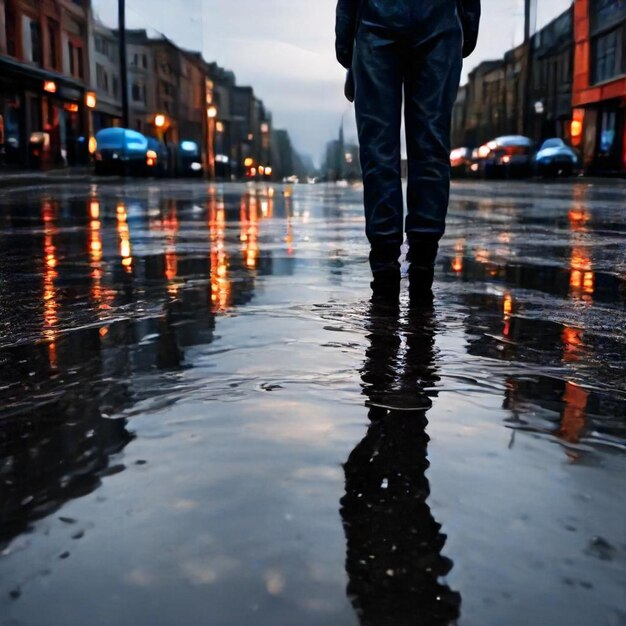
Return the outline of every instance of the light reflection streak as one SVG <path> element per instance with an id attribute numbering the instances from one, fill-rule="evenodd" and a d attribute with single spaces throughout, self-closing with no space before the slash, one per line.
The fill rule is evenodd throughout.
<path id="1" fill-rule="evenodd" d="M 176 204 L 173 200 L 170 204 L 168 212 L 163 221 L 163 225 L 166 235 L 165 262 L 165 274 L 168 284 L 168 292 L 170 296 L 175 297 L 180 289 L 180 284 L 177 284 L 176 279 L 178 275 L 178 258 L 176 248 L 177 238 L 180 227 L 180 223 L 178 217 Z"/>
<path id="2" fill-rule="evenodd" d="M 55 280 L 58 275 L 56 268 L 58 263 L 54 237 L 58 230 L 54 224 L 55 212 L 53 204 L 48 200 L 43 200 L 42 205 L 42 217 L 44 224 L 44 260 L 43 283 L 43 319 L 44 323 L 43 334 L 48 342 L 48 355 L 50 367 L 54 369 L 57 365 L 57 358 L 56 341 L 58 320 L 58 309 L 57 294 L 55 286 Z"/>
<path id="3" fill-rule="evenodd" d="M 221 312 L 225 311 L 230 307 L 231 287 L 228 272 L 229 262 L 225 244 L 225 229 L 226 225 L 224 200 L 216 198 L 215 190 L 211 188 L 209 199 L 209 229 L 211 249 L 210 253 L 211 265 L 211 301 L 215 310 Z"/>
<path id="4" fill-rule="evenodd" d="M 558 432 L 558 436 L 563 440 L 569 443 L 576 444 L 580 442 L 581 435 L 585 429 L 586 414 L 589 392 L 572 382 L 567 381 L 563 395 L 564 407 Z M 573 450 L 567 450 L 567 455 L 573 461 L 580 459 L 580 453 Z"/>
<path id="5" fill-rule="evenodd" d="M 512 296 L 509 291 L 504 294 L 503 304 L 504 326 L 503 330 L 503 334 L 505 337 L 509 337 L 511 328 L 511 317 L 513 310 L 513 300 Z"/>
<path id="6" fill-rule="evenodd" d="M 122 264 L 127 272 L 131 274 L 132 270 L 133 260 L 131 250 L 130 235 L 127 212 L 124 203 L 120 202 L 117 206 L 116 212 L 117 218 L 117 229 L 120 241 L 120 255 L 122 258 Z"/>
<path id="7" fill-rule="evenodd" d="M 572 297 L 590 303 L 595 290 L 595 275 L 593 271 L 591 259 L 586 248 L 580 244 L 580 240 L 588 233 L 587 224 L 590 218 L 589 212 L 583 207 L 576 205 L 569 211 L 568 216 L 570 227 L 575 236 L 574 244 L 572 248 L 570 263 L 570 293 Z"/>

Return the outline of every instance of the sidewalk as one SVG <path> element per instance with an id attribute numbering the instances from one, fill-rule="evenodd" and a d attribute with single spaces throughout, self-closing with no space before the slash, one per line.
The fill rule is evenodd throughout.
<path id="1" fill-rule="evenodd" d="M 17 188 L 46 185 L 66 184 L 71 183 L 88 182 L 92 177 L 92 173 L 90 168 L 86 166 L 57 169 L 46 171 L 0 171 L 0 189 Z"/>

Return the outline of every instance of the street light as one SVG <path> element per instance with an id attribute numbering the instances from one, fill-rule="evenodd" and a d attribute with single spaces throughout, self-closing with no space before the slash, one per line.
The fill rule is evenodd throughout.
<path id="1" fill-rule="evenodd" d="M 209 171 L 209 175 L 211 179 L 214 179 L 216 174 L 215 143 L 215 137 L 216 119 L 219 111 L 215 105 L 211 105 L 207 108 L 208 126 L 208 149 Z"/>
<path id="2" fill-rule="evenodd" d="M 164 128 L 167 122 L 167 118 L 166 115 L 162 114 L 156 114 L 154 118 L 154 124 L 157 128 L 162 129 Z"/>
<path id="3" fill-rule="evenodd" d="M 85 105 L 90 109 L 95 109 L 97 105 L 97 97 L 95 93 L 90 91 L 85 94 Z"/>

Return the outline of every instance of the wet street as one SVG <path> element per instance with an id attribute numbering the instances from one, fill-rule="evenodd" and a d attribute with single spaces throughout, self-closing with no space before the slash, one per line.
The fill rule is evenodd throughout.
<path id="1" fill-rule="evenodd" d="M 626 184 L 617 182 L 501 183 L 454 183 L 448 231 L 438 262 L 435 307 L 410 310 L 404 293 L 399 312 L 370 305 L 360 190 L 318 185 L 282 186 L 136 181 L 0 192 L 0 625 L 19 626 L 358 626 L 621 626 L 626 624 L 626 335 Z"/>

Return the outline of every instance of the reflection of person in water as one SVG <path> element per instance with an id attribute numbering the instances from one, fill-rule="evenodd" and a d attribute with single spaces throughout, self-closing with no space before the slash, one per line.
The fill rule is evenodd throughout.
<path id="1" fill-rule="evenodd" d="M 353 450 L 344 466 L 346 492 L 341 502 L 341 512 L 347 543 L 348 594 L 363 626 L 441 626 L 452 623 L 459 616 L 460 595 L 438 580 L 452 569 L 452 562 L 441 554 L 446 538 L 428 507 L 429 484 L 425 474 L 428 467 L 427 454 L 426 413 L 435 394 L 432 387 L 438 379 L 434 359 L 434 322 L 432 310 L 410 310 L 406 323 L 401 323 L 398 310 L 382 314 L 373 304 L 369 319 L 369 345 L 362 375 L 371 424 L 364 439 Z M 402 350 L 402 332 L 406 338 L 406 350 Z"/>

